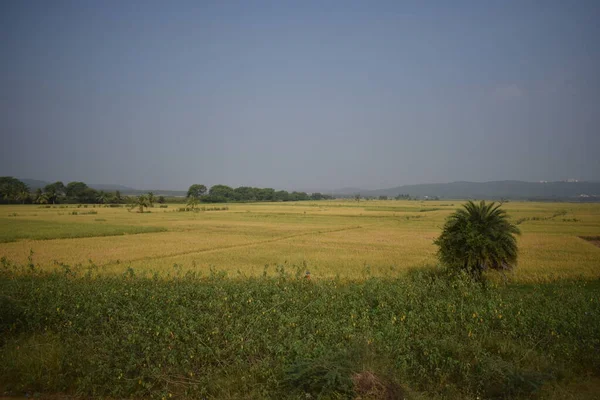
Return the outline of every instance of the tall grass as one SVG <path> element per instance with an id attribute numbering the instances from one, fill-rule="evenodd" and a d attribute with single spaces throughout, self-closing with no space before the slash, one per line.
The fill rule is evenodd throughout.
<path id="1" fill-rule="evenodd" d="M 62 272 L 38 272 L 35 266 L 17 266 L 3 259 L 0 275 L 0 330 L 0 382 L 2 389 L 16 395 L 28 391 L 71 393 L 88 396 L 134 397 L 261 398 L 329 398 L 350 397 L 374 391 L 410 395 L 416 393 L 453 397 L 530 397 L 546 384 L 597 372 L 600 368 L 600 302 L 598 282 L 572 281 L 546 285 L 500 287 L 475 283 L 465 276 L 451 277 L 440 271 L 417 271 L 399 279 L 372 278 L 361 281 L 307 280 L 301 268 L 290 274 L 280 267 L 277 275 L 233 280 L 214 270 L 204 276 L 194 273 L 181 274 L 176 264 L 170 276 L 142 275 L 129 268 L 122 276 L 99 276 L 92 265 L 87 271 L 62 265 Z"/>

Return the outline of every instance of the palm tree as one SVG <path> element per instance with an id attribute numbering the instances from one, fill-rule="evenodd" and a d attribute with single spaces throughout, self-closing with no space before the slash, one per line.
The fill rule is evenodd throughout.
<path id="1" fill-rule="evenodd" d="M 97 194 L 96 199 L 99 204 L 104 204 L 106 203 L 108 198 L 107 194 L 103 191 L 101 191 Z"/>
<path id="2" fill-rule="evenodd" d="M 139 212 L 141 213 L 145 212 L 144 211 L 145 206 L 146 208 L 150 206 L 150 203 L 147 196 L 145 195 L 141 195 L 136 198 L 132 204 L 131 208 L 139 207 Z"/>
<path id="3" fill-rule="evenodd" d="M 480 279 L 483 271 L 488 269 L 501 270 L 510 270 L 516 265 L 518 251 L 516 237 L 520 232 L 517 226 L 511 223 L 505 211 L 500 209 L 501 205 L 493 203 L 486 204 L 484 200 L 478 204 L 470 201 L 458 210 L 447 219 L 441 235 L 433 242 L 439 247 L 438 255 L 442 263 L 452 268 L 466 271 L 476 278 Z"/>
<path id="4" fill-rule="evenodd" d="M 26 190 L 22 190 L 18 192 L 16 196 L 16 200 L 20 200 L 23 205 L 27 199 L 28 200 L 30 196 L 30 193 Z"/>
<path id="5" fill-rule="evenodd" d="M 45 193 L 43 194 L 42 194 L 36 198 L 36 203 L 41 204 L 48 204 L 49 200 L 49 198 L 47 194 Z"/>
<path id="6" fill-rule="evenodd" d="M 34 203 L 41 204 L 47 204 L 48 202 L 48 198 L 47 194 L 43 193 L 42 189 L 40 188 L 38 188 L 35 193 L 34 198 Z"/>

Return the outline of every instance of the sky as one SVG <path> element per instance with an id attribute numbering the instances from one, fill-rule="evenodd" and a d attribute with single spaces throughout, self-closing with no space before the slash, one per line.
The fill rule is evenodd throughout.
<path id="1" fill-rule="evenodd" d="M 387 188 L 405 184 L 503 180 L 600 180 L 600 1 L 294 1 L 76 0 L 70 1 L 4 0 L 0 2 L 0 176 L 123 185 L 141 189 L 185 190 L 191 184 L 270 187 L 281 189 Z"/>

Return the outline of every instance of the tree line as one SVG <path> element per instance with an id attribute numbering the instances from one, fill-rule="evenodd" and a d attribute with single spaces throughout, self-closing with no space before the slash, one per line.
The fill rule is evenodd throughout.
<path id="1" fill-rule="evenodd" d="M 0 201 L 4 203 L 41 204 L 128 204 L 136 199 L 133 197 L 122 195 L 120 191 L 110 192 L 93 189 L 83 182 L 76 181 L 70 182 L 66 185 L 60 181 L 49 184 L 42 188 L 38 188 L 32 192 L 27 185 L 18 179 L 11 177 L 0 177 Z M 150 197 L 152 202 L 163 203 L 167 200 L 162 195 L 155 198 L 154 194 L 151 192 L 144 196 Z"/>
<path id="2" fill-rule="evenodd" d="M 65 184 L 60 181 L 49 184 L 32 192 L 25 183 L 13 177 L 0 177 L 0 203 L 43 204 L 125 204 L 136 203 L 139 197 L 143 196 L 148 199 L 149 203 L 164 203 L 166 200 L 164 196 L 155 197 L 152 192 L 138 196 L 123 196 L 120 191 L 111 192 L 93 189 L 83 182 L 76 181 Z M 278 201 L 298 201 L 332 199 L 332 196 L 320 193 L 290 192 L 283 190 L 277 191 L 271 188 L 261 188 L 244 186 L 235 188 L 219 184 L 208 188 L 201 184 L 194 184 L 189 187 L 186 197 L 188 201 L 208 203 Z M 169 201 L 180 202 L 177 198 L 169 198 Z"/>
<path id="3" fill-rule="evenodd" d="M 123 196 L 119 190 L 112 192 L 93 189 L 83 182 L 77 181 L 70 182 L 66 185 L 60 181 L 54 182 L 33 191 L 23 182 L 13 177 L 0 177 L 0 203 L 41 204 L 128 204 L 137 202 L 139 196 Z M 271 188 L 263 188 L 244 186 L 233 188 L 226 185 L 218 184 L 209 188 L 202 184 L 193 184 L 189 188 L 185 199 L 178 197 L 169 197 L 168 201 L 176 203 L 187 201 L 189 203 L 216 203 L 239 202 L 279 202 L 334 199 L 333 196 L 317 192 L 309 194 L 305 192 L 278 190 Z M 147 196 L 151 203 L 165 203 L 167 199 L 163 196 L 156 196 L 151 192 L 140 196 Z M 356 200 L 373 200 L 378 198 L 356 194 L 351 196 Z M 399 194 L 393 198 L 399 200 L 408 200 L 413 198 L 407 194 Z M 379 200 L 389 200 L 389 196 L 379 196 Z M 349 197 L 341 195 L 337 197 Z"/>
<path id="4" fill-rule="evenodd" d="M 296 191 L 290 192 L 283 190 L 277 191 L 271 188 L 263 188 L 243 186 L 235 188 L 225 185 L 220 184 L 212 186 L 209 190 L 204 184 L 194 184 L 189 187 L 186 197 L 190 200 L 199 202 L 214 203 L 234 202 L 281 201 L 294 201 L 315 200 L 332 199 L 332 196 L 320 193 L 313 193 L 309 195 L 305 192 L 298 192 Z"/>

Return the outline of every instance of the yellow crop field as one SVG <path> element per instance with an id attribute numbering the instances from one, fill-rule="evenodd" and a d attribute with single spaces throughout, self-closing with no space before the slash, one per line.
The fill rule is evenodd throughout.
<path id="1" fill-rule="evenodd" d="M 408 269 L 437 264 L 436 249 L 432 241 L 439 235 L 445 218 L 461 205 L 462 201 L 344 201 L 336 200 L 292 203 L 252 203 L 228 204 L 226 210 L 190 212 L 178 212 L 179 205 L 170 205 L 166 208 L 155 207 L 142 214 L 124 208 L 60 206 L 14 205 L 0 207 L 0 255 L 13 262 L 26 263 L 31 253 L 34 263 L 43 268 L 56 268 L 60 262 L 71 266 L 96 264 L 100 273 L 120 273 L 132 267 L 136 273 L 153 272 L 172 274 L 192 270 L 207 274 L 211 270 L 226 271 L 230 277 L 274 274 L 279 265 L 290 271 L 309 271 L 314 278 L 338 276 L 349 279 L 359 279 L 369 276 L 397 276 Z M 522 282 L 543 281 L 573 277 L 600 278 L 600 247 L 580 237 L 600 236 L 600 204 L 509 202 L 503 206 L 522 231 L 519 241 L 520 256 L 517 270 L 510 275 L 511 279 Z"/>

